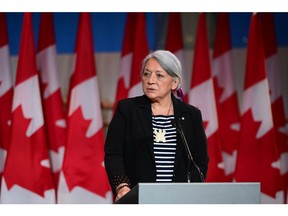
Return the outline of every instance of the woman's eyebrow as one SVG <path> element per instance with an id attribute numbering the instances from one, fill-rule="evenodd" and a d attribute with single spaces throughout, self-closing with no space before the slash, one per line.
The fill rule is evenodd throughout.
<path id="1" fill-rule="evenodd" d="M 152 71 L 147 68 L 145 68 L 144 71 L 147 71 L 152 72 L 154 71 Z M 159 69 L 161 70 L 156 70 L 155 72 L 164 72 L 164 70 L 163 70 Z"/>

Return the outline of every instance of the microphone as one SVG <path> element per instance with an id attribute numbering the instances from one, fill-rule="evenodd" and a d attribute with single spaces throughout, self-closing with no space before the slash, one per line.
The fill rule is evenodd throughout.
<path id="1" fill-rule="evenodd" d="M 201 182 L 204 182 L 204 178 L 203 174 L 198 166 L 195 162 L 193 158 L 190 150 L 184 133 L 182 127 L 180 123 L 180 119 L 178 120 L 171 120 L 172 125 L 174 125 L 179 133 L 183 142 L 185 151 L 187 155 L 188 160 L 187 173 L 187 180 L 189 184 L 191 180 L 191 175 L 190 171 L 191 163 L 192 163 L 198 172 Z"/>

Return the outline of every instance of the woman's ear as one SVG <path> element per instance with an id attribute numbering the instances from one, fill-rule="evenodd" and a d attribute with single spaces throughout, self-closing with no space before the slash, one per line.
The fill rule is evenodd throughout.
<path id="1" fill-rule="evenodd" d="M 173 80 L 172 89 L 172 91 L 176 91 L 179 85 L 179 78 L 178 80 L 177 78 Z"/>

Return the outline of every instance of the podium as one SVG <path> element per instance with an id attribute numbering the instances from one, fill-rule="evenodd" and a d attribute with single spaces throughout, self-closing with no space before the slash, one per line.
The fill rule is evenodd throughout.
<path id="1" fill-rule="evenodd" d="M 114 204 L 260 204 L 260 183 L 234 183 L 229 183 L 140 183 L 136 186 L 129 192 Z"/>

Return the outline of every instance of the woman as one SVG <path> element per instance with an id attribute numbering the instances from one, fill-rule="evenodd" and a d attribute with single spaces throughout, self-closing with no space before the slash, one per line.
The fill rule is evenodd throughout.
<path id="1" fill-rule="evenodd" d="M 174 125 L 175 120 L 179 120 L 191 152 L 193 158 L 205 178 L 208 166 L 208 158 L 206 138 L 203 126 L 201 112 L 195 107 L 185 103 L 174 95 L 180 87 L 181 81 L 181 64 L 173 53 L 161 49 L 150 54 L 143 60 L 141 74 L 142 86 L 144 95 L 119 101 L 114 115 L 109 126 L 105 146 L 105 165 L 108 176 L 116 201 L 126 194 L 133 187 L 140 182 L 187 182 L 187 167 L 189 161 L 180 134 Z M 191 181 L 201 181 L 199 174 L 195 166 L 191 165 Z"/>

